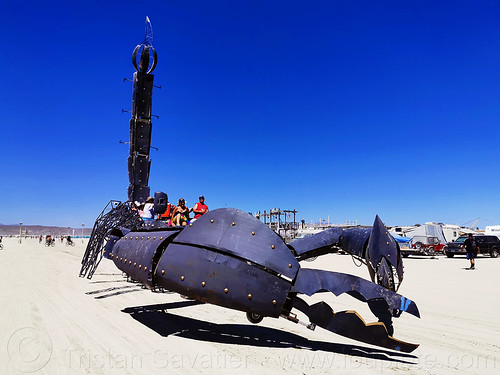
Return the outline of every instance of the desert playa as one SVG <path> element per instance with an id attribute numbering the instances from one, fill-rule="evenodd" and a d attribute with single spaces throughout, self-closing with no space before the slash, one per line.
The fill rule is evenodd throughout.
<path id="1" fill-rule="evenodd" d="M 58 242 L 55 247 L 45 247 L 36 240 L 4 238 L 4 248 L 0 253 L 0 374 L 149 374 L 153 373 L 184 374 L 331 374 L 494 374 L 500 372 L 500 260 L 479 255 L 476 271 L 465 270 L 469 263 L 464 257 L 404 258 L 405 278 L 398 292 L 416 302 L 421 314 L 421 320 L 405 313 L 394 322 L 395 338 L 421 344 L 412 354 L 399 353 L 350 340 L 319 328 L 313 331 L 283 319 L 266 318 L 258 325 L 249 324 L 244 313 L 181 298 L 178 294 L 166 292 L 152 292 L 126 280 L 110 261 L 104 259 L 91 280 L 77 277 L 86 243 L 77 238 L 75 247 L 68 247 Z M 349 273 L 368 278 L 368 271 L 363 267 L 357 267 L 349 255 L 330 254 L 310 262 L 302 262 L 302 267 L 318 268 Z M 337 297 L 329 293 L 320 293 L 305 298 L 308 302 L 324 300 L 336 311 L 355 310 L 368 322 L 375 321 L 367 306 L 347 295 Z"/>

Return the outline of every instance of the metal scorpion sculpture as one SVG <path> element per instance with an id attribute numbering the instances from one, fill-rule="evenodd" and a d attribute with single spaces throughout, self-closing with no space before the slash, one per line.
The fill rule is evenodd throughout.
<path id="1" fill-rule="evenodd" d="M 398 245 L 377 215 L 372 228 L 333 228 L 286 244 L 283 239 L 259 220 L 239 209 L 225 208 L 212 210 L 187 227 L 167 227 L 164 221 L 143 221 L 133 208 L 133 201 L 144 201 L 151 191 L 148 185 L 150 164 L 149 155 L 151 136 L 151 109 L 153 82 L 152 72 L 156 66 L 157 56 L 152 44 L 152 26 L 146 17 L 146 39 L 133 51 L 133 64 L 136 70 L 133 81 L 133 108 L 130 123 L 130 154 L 127 160 L 129 173 L 128 202 L 111 201 L 97 219 L 82 261 L 80 276 L 91 278 L 103 257 L 111 259 L 117 267 L 131 278 L 151 289 L 159 287 L 208 303 L 245 312 L 250 323 L 258 323 L 265 317 L 284 318 L 312 329 L 317 326 L 355 340 L 403 352 L 412 352 L 418 345 L 394 339 L 392 319 L 406 312 L 419 318 L 419 310 L 414 302 L 396 293 L 403 278 L 402 259 Z M 363 261 L 367 265 L 372 282 L 353 275 L 316 269 L 301 268 L 300 261 L 335 252 L 340 249 Z M 309 306 L 299 295 L 328 291 L 337 296 L 345 293 L 366 303 L 379 322 L 367 324 L 355 311 L 334 312 L 324 301 Z M 155 214 L 164 213 L 167 203 L 167 194 L 155 192 Z M 310 322 L 300 322 L 293 309 L 305 314 Z"/>

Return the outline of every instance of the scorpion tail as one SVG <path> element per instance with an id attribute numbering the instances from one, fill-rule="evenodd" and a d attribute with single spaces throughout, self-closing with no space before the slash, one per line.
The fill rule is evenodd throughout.
<path id="1" fill-rule="evenodd" d="M 387 327 L 385 323 L 379 322 L 366 324 L 364 320 L 354 311 L 343 311 L 335 313 L 327 303 L 323 302 L 319 302 L 311 306 L 296 296 L 293 300 L 293 306 L 307 315 L 312 323 L 337 334 L 362 342 L 390 349 L 409 353 L 415 350 L 419 345 L 405 342 L 392 337 L 392 327 Z"/>

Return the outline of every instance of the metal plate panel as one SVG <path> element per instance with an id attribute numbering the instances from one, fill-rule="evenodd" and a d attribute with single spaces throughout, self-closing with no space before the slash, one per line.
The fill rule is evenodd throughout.
<path id="1" fill-rule="evenodd" d="M 177 231 L 166 231 L 164 232 L 130 232 L 121 239 L 117 241 L 110 255 L 117 267 L 122 271 L 126 273 L 133 279 L 149 287 L 153 287 L 153 260 L 157 251 L 162 251 L 161 245 L 177 234 Z"/>
<path id="2" fill-rule="evenodd" d="M 343 232 L 342 228 L 334 227 L 336 228 L 331 228 L 318 233 L 311 236 L 304 237 L 291 242 L 290 244 L 294 249 L 298 255 L 301 255 L 309 252 L 313 252 L 324 249 L 326 250 L 330 248 L 335 245 L 338 245 L 339 239 Z M 325 250 L 324 253 L 328 253 Z"/>
<path id="3" fill-rule="evenodd" d="M 371 232 L 371 228 L 350 228 L 343 231 L 340 240 L 340 245 L 342 249 L 350 254 L 358 256 L 363 258 L 363 251 L 366 243 L 369 237 Z"/>
<path id="4" fill-rule="evenodd" d="M 381 298 L 386 301 L 390 308 L 407 312 L 420 318 L 418 309 L 415 303 L 407 298 L 371 282 L 353 275 L 345 274 L 336 272 L 313 269 L 300 269 L 295 284 L 292 288 L 293 292 L 303 293 L 310 296 L 315 293 L 322 290 L 326 290 L 330 291 L 337 296 L 343 293 L 346 293 L 364 302 L 369 300 Z"/>
<path id="5" fill-rule="evenodd" d="M 224 208 L 211 211 L 194 222 L 191 227 L 186 227 L 175 240 L 176 243 L 191 244 L 214 249 L 252 262 L 292 279 L 294 278 L 300 266 L 291 251 L 280 237 L 264 224 L 252 216 L 240 210 L 232 208 Z"/>
<path id="6" fill-rule="evenodd" d="M 248 312 L 254 312 L 265 316 L 278 317 L 290 289 L 291 284 L 285 280 L 239 259 L 203 248 L 172 243 L 168 245 L 159 261 L 155 276 L 156 284 L 172 291 L 203 301 L 230 308 Z"/>

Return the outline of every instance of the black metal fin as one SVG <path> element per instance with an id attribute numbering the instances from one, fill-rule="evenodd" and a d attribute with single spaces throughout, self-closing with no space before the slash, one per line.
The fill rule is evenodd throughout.
<path id="1" fill-rule="evenodd" d="M 367 257 L 380 279 L 384 279 L 386 276 L 384 272 L 387 272 L 387 269 L 383 269 L 379 275 L 379 266 L 384 258 L 386 261 L 386 266 L 390 268 L 391 264 L 396 270 L 400 281 L 403 277 L 402 261 L 398 249 L 397 244 L 393 237 L 391 236 L 378 215 L 377 214 L 372 228 L 368 242 L 367 251 Z"/>
<path id="2" fill-rule="evenodd" d="M 292 306 L 306 314 L 309 318 L 311 323 L 335 333 L 358 341 L 390 349 L 409 353 L 415 350 L 419 345 L 405 342 L 397 339 L 389 335 L 384 323 L 379 322 L 367 324 L 355 311 L 343 311 L 335 313 L 328 304 L 324 302 L 320 302 L 310 306 L 298 297 L 293 297 Z"/>
<path id="3" fill-rule="evenodd" d="M 343 293 L 346 293 L 364 302 L 371 300 L 384 300 L 387 304 L 388 309 L 393 312 L 393 316 L 397 316 L 402 312 L 407 312 L 417 317 L 421 317 L 415 303 L 405 297 L 374 283 L 356 276 L 347 274 L 321 270 L 301 268 L 298 273 L 291 292 L 302 293 L 310 296 L 319 291 L 329 291 L 337 296 Z"/>

